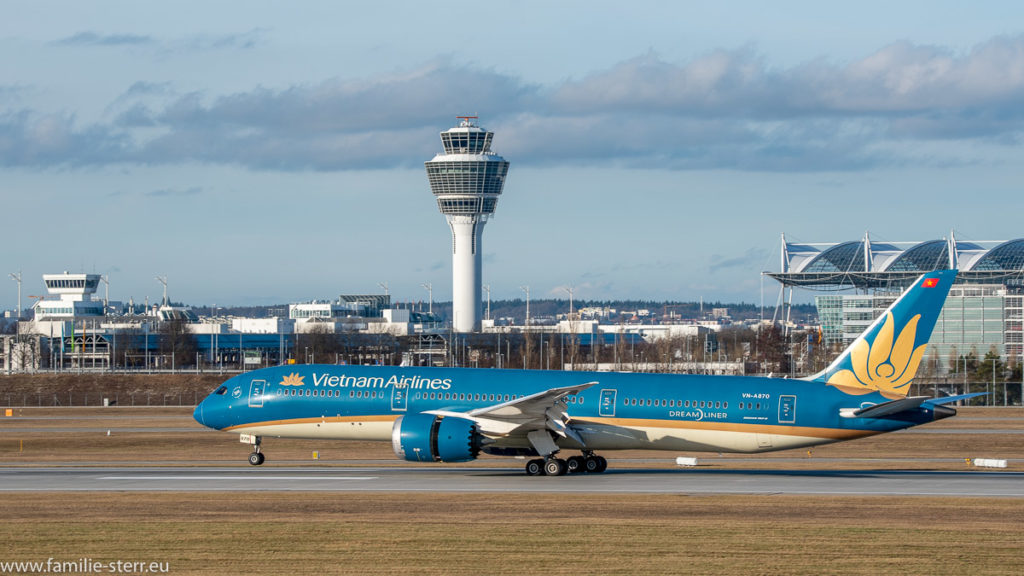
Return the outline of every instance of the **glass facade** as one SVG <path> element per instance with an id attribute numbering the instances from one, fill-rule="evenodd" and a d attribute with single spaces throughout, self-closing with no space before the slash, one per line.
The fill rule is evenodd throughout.
<path id="1" fill-rule="evenodd" d="M 943 240 L 937 240 L 920 244 L 902 253 L 886 270 L 896 272 L 922 272 L 949 268 L 949 256 L 948 243 Z"/>
<path id="2" fill-rule="evenodd" d="M 99 279 L 90 277 L 84 279 L 80 278 L 74 279 L 48 279 L 44 281 L 48 289 L 61 289 L 65 288 L 82 289 L 89 289 L 93 291 L 98 287 Z"/>
<path id="3" fill-rule="evenodd" d="M 930 338 L 926 358 L 938 358 L 937 365 L 945 367 L 950 353 L 963 354 L 973 352 L 980 357 L 992 349 L 1002 356 L 1017 357 L 1024 351 L 1024 296 L 1008 294 L 1003 285 L 953 285 Z M 851 344 L 899 295 L 891 294 L 817 296 L 815 300 L 825 341 L 830 344 L 840 343 L 844 346 Z"/>
<path id="4" fill-rule="evenodd" d="M 442 143 L 446 154 L 483 154 L 489 152 L 493 133 L 484 131 L 479 130 L 452 130 L 441 133 Z"/>
<path id="5" fill-rule="evenodd" d="M 482 160 L 450 161 L 440 160 L 425 163 L 430 186 L 435 195 L 450 194 L 487 194 L 496 196 L 501 194 L 509 164 L 506 160 Z"/>
<path id="6" fill-rule="evenodd" d="M 864 259 L 864 242 L 847 242 L 833 247 L 823 252 L 801 272 L 809 274 L 836 272 L 865 271 L 866 267 Z"/>

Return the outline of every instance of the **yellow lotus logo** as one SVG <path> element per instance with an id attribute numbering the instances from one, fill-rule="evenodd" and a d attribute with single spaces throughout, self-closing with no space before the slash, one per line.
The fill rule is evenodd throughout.
<path id="1" fill-rule="evenodd" d="M 874 391 L 880 391 L 886 396 L 895 395 L 899 397 L 906 396 L 906 389 L 913 379 L 928 344 L 914 348 L 917 325 L 920 318 L 919 314 L 910 319 L 894 342 L 894 320 L 891 312 L 887 312 L 885 320 L 873 343 L 868 344 L 866 340 L 859 340 L 853 345 L 850 356 L 852 371 L 847 369 L 836 372 L 826 382 L 852 394 L 864 394 Z"/>
<path id="2" fill-rule="evenodd" d="M 281 386 L 304 386 L 303 376 L 296 373 L 292 373 L 284 377 L 280 383 Z"/>

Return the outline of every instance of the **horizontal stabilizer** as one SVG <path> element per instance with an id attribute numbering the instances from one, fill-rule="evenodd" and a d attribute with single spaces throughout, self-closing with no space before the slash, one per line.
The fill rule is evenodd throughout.
<path id="1" fill-rule="evenodd" d="M 927 404 L 936 405 L 943 405 L 980 396 L 988 395 L 984 392 L 977 393 L 974 393 L 930 399 L 926 401 Z"/>
<path id="2" fill-rule="evenodd" d="M 848 418 L 879 418 L 913 409 L 919 407 L 927 401 L 933 399 L 926 396 L 918 396 L 904 398 L 861 408 L 844 408 L 840 409 L 840 416 Z"/>
<path id="3" fill-rule="evenodd" d="M 860 408 L 840 408 L 840 416 L 847 418 L 880 418 L 920 407 L 926 405 L 934 407 L 980 396 L 987 394 L 982 392 L 947 397 L 935 398 L 924 396 L 909 397 Z"/>

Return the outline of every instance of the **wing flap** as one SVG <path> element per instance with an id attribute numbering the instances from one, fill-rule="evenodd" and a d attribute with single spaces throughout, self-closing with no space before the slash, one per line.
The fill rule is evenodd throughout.
<path id="1" fill-rule="evenodd" d="M 536 430 L 549 430 L 560 436 L 571 438 L 582 444 L 582 440 L 569 424 L 570 417 L 566 409 L 565 398 L 587 389 L 598 383 L 594 381 L 576 385 L 554 388 L 491 406 L 475 409 L 468 412 L 459 412 L 439 410 L 426 413 L 471 419 L 478 424 L 482 433 L 497 436 L 507 436 L 515 434 L 524 434 Z"/>

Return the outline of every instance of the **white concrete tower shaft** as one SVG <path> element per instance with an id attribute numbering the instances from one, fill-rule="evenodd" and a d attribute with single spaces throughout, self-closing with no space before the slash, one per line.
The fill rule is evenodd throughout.
<path id="1" fill-rule="evenodd" d="M 429 182 L 441 213 L 445 215 L 452 232 L 453 276 L 453 328 L 459 332 L 474 332 L 480 330 L 482 311 L 482 232 L 487 221 L 494 212 L 506 178 L 509 163 L 489 149 L 494 134 L 475 125 L 476 117 L 460 117 L 459 125 L 439 134 L 445 151 L 425 163 Z"/>

